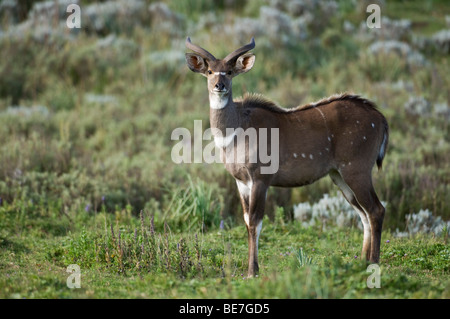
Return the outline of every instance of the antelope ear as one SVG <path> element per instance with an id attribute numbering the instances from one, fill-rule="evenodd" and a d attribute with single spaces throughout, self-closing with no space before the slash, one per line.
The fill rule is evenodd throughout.
<path id="1" fill-rule="evenodd" d="M 206 75 L 206 71 L 208 70 L 208 65 L 205 59 L 199 55 L 194 53 L 186 53 L 185 55 L 187 64 L 190 69 L 194 72 L 202 74 L 202 75 Z"/>
<path id="2" fill-rule="evenodd" d="M 245 73 L 249 71 L 253 67 L 255 60 L 255 55 L 252 53 L 246 53 L 238 58 L 236 61 L 234 68 L 235 73 L 238 74 Z"/>

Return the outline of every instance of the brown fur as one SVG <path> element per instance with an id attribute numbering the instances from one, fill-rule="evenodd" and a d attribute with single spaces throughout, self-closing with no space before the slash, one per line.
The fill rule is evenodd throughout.
<path id="1" fill-rule="evenodd" d="M 336 101 L 349 101 L 361 102 L 363 103 L 358 105 L 363 105 L 369 108 L 377 109 L 377 106 L 371 101 L 363 98 L 358 95 L 354 95 L 346 93 L 342 93 L 338 95 L 333 95 L 329 97 L 320 100 L 316 102 L 298 106 L 291 108 L 284 108 L 260 94 L 250 93 L 246 93 L 243 97 L 237 98 L 234 102 L 238 103 L 241 107 L 252 108 L 263 108 L 270 111 L 277 113 L 290 113 L 310 109 L 315 107 L 319 107 L 323 105 L 329 104 Z"/>

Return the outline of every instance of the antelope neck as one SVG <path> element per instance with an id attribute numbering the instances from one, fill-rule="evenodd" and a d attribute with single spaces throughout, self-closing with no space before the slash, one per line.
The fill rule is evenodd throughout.
<path id="1" fill-rule="evenodd" d="M 226 128 L 237 128 L 239 120 L 238 119 L 238 115 L 234 104 L 232 100 L 231 90 L 227 95 L 222 95 L 210 93 L 210 122 L 211 128 L 219 129 L 225 136 L 226 132 Z M 220 104 L 221 107 L 214 107 Z"/>

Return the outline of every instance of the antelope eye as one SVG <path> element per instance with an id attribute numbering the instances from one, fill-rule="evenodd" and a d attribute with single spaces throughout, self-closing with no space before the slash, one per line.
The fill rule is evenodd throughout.
<path id="1" fill-rule="evenodd" d="M 210 70 L 208 70 L 208 74 L 212 74 L 212 71 Z"/>
<path id="2" fill-rule="evenodd" d="M 227 74 L 230 75 L 232 74 L 232 71 L 228 71 Z"/>

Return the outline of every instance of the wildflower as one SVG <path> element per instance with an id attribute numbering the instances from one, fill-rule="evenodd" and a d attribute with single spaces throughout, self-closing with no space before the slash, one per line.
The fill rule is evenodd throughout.
<path id="1" fill-rule="evenodd" d="M 224 228 L 224 220 L 221 220 L 220 225 L 221 226 L 219 226 L 222 231 Z"/>
<path id="2" fill-rule="evenodd" d="M 105 196 L 104 194 L 101 198 L 102 202 L 106 201 L 105 200 Z"/>
<path id="3" fill-rule="evenodd" d="M 356 259 L 359 257 L 356 255 L 353 257 Z"/>
<path id="4" fill-rule="evenodd" d="M 92 204 L 87 204 L 85 207 L 85 211 L 88 212 L 90 211 L 91 205 Z"/>
<path id="5" fill-rule="evenodd" d="M 386 243 L 390 243 L 390 240 L 386 240 Z"/>

